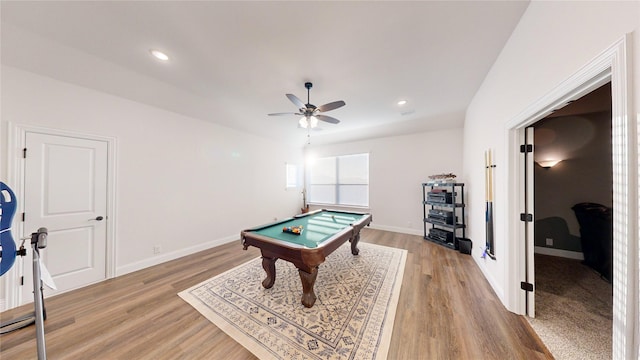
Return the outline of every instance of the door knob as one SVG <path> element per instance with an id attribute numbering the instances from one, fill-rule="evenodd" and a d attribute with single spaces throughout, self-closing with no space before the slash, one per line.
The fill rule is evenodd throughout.
<path id="1" fill-rule="evenodd" d="M 94 219 L 90 219 L 90 221 L 93 220 L 97 221 L 101 221 L 105 218 L 102 216 L 98 216 Z"/>

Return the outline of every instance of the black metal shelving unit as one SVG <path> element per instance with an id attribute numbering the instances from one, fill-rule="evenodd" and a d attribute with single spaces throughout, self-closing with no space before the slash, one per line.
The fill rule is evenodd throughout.
<path id="1" fill-rule="evenodd" d="M 434 181 L 421 184 L 423 188 L 424 230 L 424 237 L 425 239 L 452 249 L 459 249 L 459 238 L 466 239 L 465 209 L 464 192 L 464 183 L 460 183 L 438 182 Z M 457 236 L 461 233 L 462 236 Z"/>

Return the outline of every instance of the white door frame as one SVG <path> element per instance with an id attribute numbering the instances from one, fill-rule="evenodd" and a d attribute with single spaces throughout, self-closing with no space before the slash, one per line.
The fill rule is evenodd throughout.
<path id="1" fill-rule="evenodd" d="M 14 240 L 20 245 L 19 238 L 30 236 L 29 229 L 24 229 L 24 224 L 18 215 L 24 212 L 24 183 L 25 171 L 22 151 L 26 146 L 26 133 L 36 133 L 73 137 L 107 142 L 107 168 L 107 204 L 106 217 L 110 220 L 106 222 L 106 277 L 111 278 L 115 277 L 116 263 L 116 244 L 115 240 L 116 220 L 116 181 L 116 151 L 117 143 L 116 138 L 64 130 L 54 129 L 21 124 L 16 124 L 8 122 L 8 149 L 7 153 L 8 161 L 8 179 L 18 199 L 18 207 L 13 226 Z M 21 261 L 17 261 L 15 266 L 5 274 L 4 292 L 7 296 L 6 301 L 6 308 L 10 309 L 19 306 L 22 302 L 19 284 L 22 268 Z M 25 247 L 29 246 L 25 242 Z"/>
<path id="2" fill-rule="evenodd" d="M 524 227 L 520 221 L 519 216 L 524 196 L 522 167 L 519 152 L 519 138 L 526 127 L 545 117 L 553 111 L 611 81 L 612 93 L 613 208 L 614 229 L 613 334 L 613 359 L 631 358 L 634 353 L 634 329 L 638 324 L 638 310 L 636 305 L 639 275 L 637 269 L 639 258 L 637 243 L 638 235 L 638 157 L 636 119 L 632 111 L 630 57 L 631 35 L 626 35 L 592 60 L 576 73 L 508 122 L 506 128 L 508 135 L 508 182 L 510 198 L 508 204 L 510 217 L 507 222 L 507 233 L 510 240 L 508 268 L 509 280 L 509 307 L 519 314 L 526 314 L 524 291 L 520 289 L 520 283 L 524 278 L 525 253 L 524 248 Z"/>

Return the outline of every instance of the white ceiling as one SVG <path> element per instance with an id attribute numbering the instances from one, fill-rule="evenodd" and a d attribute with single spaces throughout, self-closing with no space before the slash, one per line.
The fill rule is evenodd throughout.
<path id="1" fill-rule="evenodd" d="M 311 103 L 317 105 L 343 99 L 347 106 L 325 113 L 342 121 L 337 125 L 321 123 L 322 131 L 312 132 L 312 143 L 324 143 L 409 133 L 462 126 L 465 110 L 528 5 L 528 1 L 322 2 L 212 2 L 149 1 L 133 2 L 21 2 L 1 1 L 1 57 L 2 63 L 221 125 L 284 141 L 303 144 L 306 139 L 306 130 L 297 128 L 298 117 L 268 117 L 267 113 L 297 111 L 296 107 L 284 96 L 293 93 L 306 102 L 305 81 L 312 81 Z M 152 48 L 166 52 L 172 58 L 167 64 L 152 58 L 147 51 Z M 409 103 L 401 108 L 395 103 L 405 98 Z"/>

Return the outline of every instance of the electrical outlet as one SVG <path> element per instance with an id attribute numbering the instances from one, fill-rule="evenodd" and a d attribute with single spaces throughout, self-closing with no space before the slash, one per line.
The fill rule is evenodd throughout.
<path id="1" fill-rule="evenodd" d="M 161 252 L 161 246 L 159 245 L 154 245 L 153 248 L 153 254 L 160 254 Z"/>
<path id="2" fill-rule="evenodd" d="M 553 238 L 546 238 L 546 245 L 549 246 L 553 246 Z"/>

